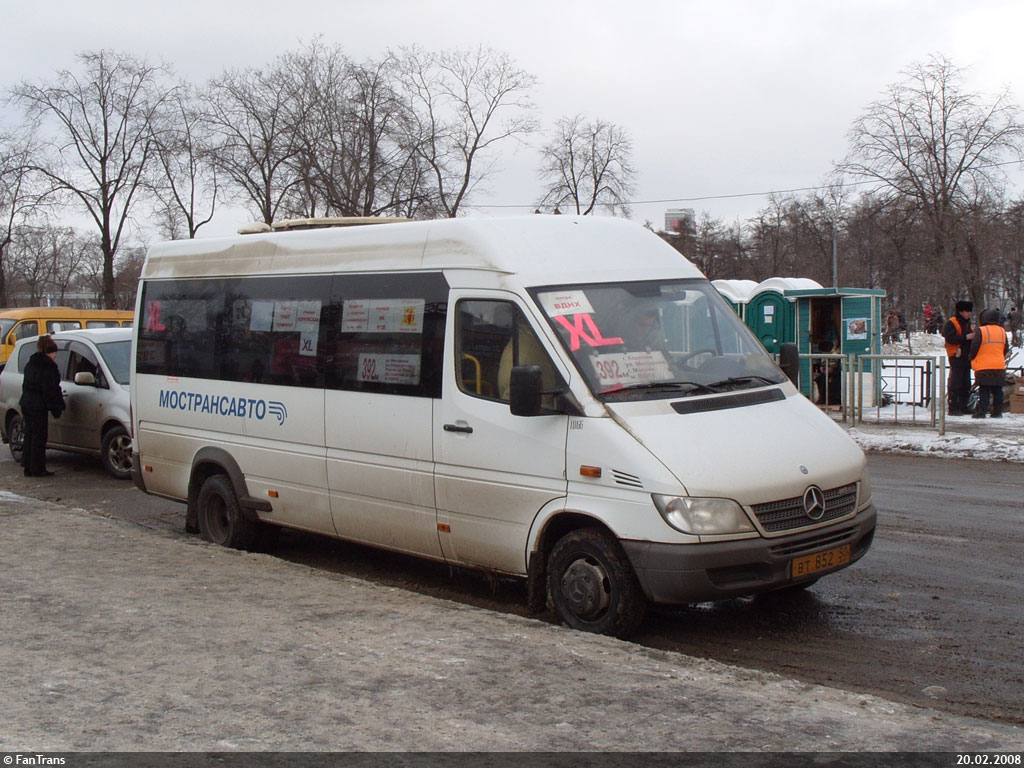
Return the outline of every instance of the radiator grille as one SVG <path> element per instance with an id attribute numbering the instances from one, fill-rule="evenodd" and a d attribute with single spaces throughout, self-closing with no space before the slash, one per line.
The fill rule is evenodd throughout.
<path id="1" fill-rule="evenodd" d="M 824 491 L 825 501 L 825 512 L 819 520 L 812 520 L 805 514 L 802 496 L 753 505 L 753 509 L 762 528 L 768 533 L 792 530 L 842 518 L 855 512 L 857 497 L 857 483 L 852 483 Z"/>

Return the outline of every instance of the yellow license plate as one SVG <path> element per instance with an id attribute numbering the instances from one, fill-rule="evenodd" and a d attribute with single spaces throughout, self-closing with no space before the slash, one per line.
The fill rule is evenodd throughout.
<path id="1" fill-rule="evenodd" d="M 798 558 L 793 559 L 791 566 L 791 577 L 795 578 L 838 567 L 850 563 L 850 545 L 844 545 L 839 547 Z"/>

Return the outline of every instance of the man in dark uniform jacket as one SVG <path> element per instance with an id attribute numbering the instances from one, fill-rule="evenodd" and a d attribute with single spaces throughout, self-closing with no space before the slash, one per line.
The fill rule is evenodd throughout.
<path id="1" fill-rule="evenodd" d="M 947 390 L 949 405 L 949 416 L 967 415 L 971 375 L 970 344 L 975 335 L 971 322 L 971 314 L 973 310 L 973 303 L 969 301 L 957 301 L 955 307 L 955 314 L 943 325 L 942 334 L 945 339 L 950 369 Z"/>

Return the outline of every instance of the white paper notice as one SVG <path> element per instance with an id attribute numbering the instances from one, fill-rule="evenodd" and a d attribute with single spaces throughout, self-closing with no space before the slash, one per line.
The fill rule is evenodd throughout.
<path id="1" fill-rule="evenodd" d="M 354 333 L 365 332 L 368 326 L 369 308 L 369 301 L 360 299 L 344 300 L 341 328 L 341 333 Z"/>
<path id="2" fill-rule="evenodd" d="M 316 356 L 319 332 L 302 332 L 300 336 L 299 354 L 306 356 Z"/>
<path id="3" fill-rule="evenodd" d="M 549 317 L 582 314 L 593 314 L 593 310 L 583 290 L 571 290 L 569 291 L 540 293 L 539 298 L 543 308 Z"/>
<path id="4" fill-rule="evenodd" d="M 671 369 L 662 352 L 658 351 L 637 352 L 605 354 L 591 358 L 595 371 L 599 377 L 601 391 L 613 390 L 623 387 L 673 379 Z"/>
<path id="5" fill-rule="evenodd" d="M 302 333 L 318 333 L 319 329 L 321 312 L 321 301 L 301 301 L 297 302 L 296 315 L 296 329 Z"/>
<path id="6" fill-rule="evenodd" d="M 354 299 L 344 301 L 341 333 L 422 333 L 425 299 Z"/>
<path id="7" fill-rule="evenodd" d="M 253 301 L 252 306 L 250 320 L 250 330 L 255 331 L 269 331 L 273 328 L 274 301 Z"/>
<path id="8" fill-rule="evenodd" d="M 419 383 L 420 377 L 420 355 L 384 354 L 360 354 L 358 364 L 357 379 L 362 382 L 372 382 L 390 384 L 415 385 Z"/>
<path id="9" fill-rule="evenodd" d="M 282 302 L 284 301 L 275 302 L 274 313 L 273 328 L 274 332 L 292 332 L 296 331 L 296 303 L 293 301 Z"/>

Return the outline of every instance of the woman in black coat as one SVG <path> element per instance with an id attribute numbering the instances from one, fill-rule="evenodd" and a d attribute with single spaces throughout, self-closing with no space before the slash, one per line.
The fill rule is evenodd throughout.
<path id="1" fill-rule="evenodd" d="M 24 436 L 22 461 L 25 477 L 42 477 L 52 475 L 45 465 L 48 434 L 48 413 L 59 419 L 65 406 L 60 384 L 60 373 L 55 360 L 58 347 L 49 335 L 43 335 L 37 341 L 37 352 L 32 355 L 25 367 L 23 374 L 22 395 L 20 399 L 24 424 Z"/>

